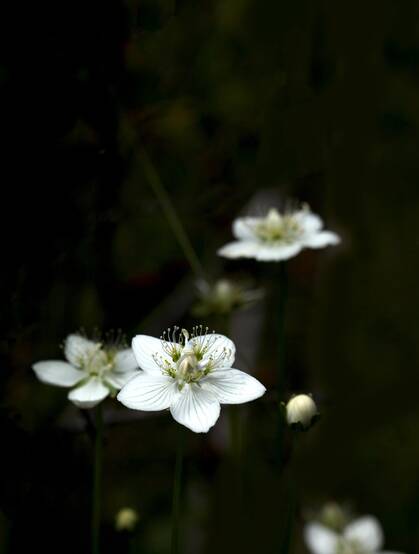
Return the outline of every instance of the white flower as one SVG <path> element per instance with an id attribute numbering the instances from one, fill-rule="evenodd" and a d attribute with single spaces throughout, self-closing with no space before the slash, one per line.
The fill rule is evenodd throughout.
<path id="1" fill-rule="evenodd" d="M 304 394 L 299 394 L 290 399 L 286 406 L 286 417 L 289 425 L 296 425 L 300 424 L 303 428 L 307 428 L 311 425 L 313 418 L 318 415 L 317 407 L 311 396 Z"/>
<path id="2" fill-rule="evenodd" d="M 308 208 L 304 208 L 296 211 L 280 214 L 276 208 L 271 208 L 265 217 L 245 217 L 236 219 L 233 224 L 233 234 L 237 240 L 226 245 L 217 251 L 219 255 L 229 258 L 254 258 L 260 261 L 277 261 L 286 260 L 297 255 L 304 248 L 321 248 L 339 243 L 340 239 L 335 233 L 323 230 L 323 223 L 320 217 L 310 212 Z"/>
<path id="3" fill-rule="evenodd" d="M 122 349 L 115 345 L 107 347 L 101 343 L 91 341 L 78 334 L 71 334 L 66 339 L 64 347 L 64 354 L 67 361 L 55 360 L 37 362 L 32 366 L 39 380 L 45 383 L 62 387 L 74 387 L 68 394 L 68 399 L 81 408 L 91 408 L 106 398 L 110 393 L 119 390 L 134 375 L 138 372 L 138 365 L 130 348 Z"/>
<path id="4" fill-rule="evenodd" d="M 251 376 L 232 367 L 235 357 L 235 346 L 231 340 L 220 334 L 209 334 L 201 327 L 195 328 L 191 338 L 186 330 L 179 331 L 177 327 L 159 339 L 143 335 L 134 336 L 132 347 L 139 366 L 144 370 L 123 387 L 117 398 L 129 408 L 148 411 L 157 411 L 169 408 L 174 419 L 181 424 L 198 433 L 207 432 L 216 422 L 220 413 L 220 404 L 237 404 L 253 400 L 263 395 L 266 389 L 261 383 Z"/>
<path id="5" fill-rule="evenodd" d="M 246 288 L 243 284 L 224 278 L 216 281 L 215 283 L 211 284 L 204 280 L 197 281 L 197 287 L 200 298 L 193 308 L 193 313 L 197 316 L 206 316 L 215 314 L 219 314 L 223 315 L 232 312 L 235 308 L 240 308 L 262 298 L 263 294 L 261 290 L 253 290 Z"/>
<path id="6" fill-rule="evenodd" d="M 394 552 L 385 552 L 381 550 L 384 540 L 382 528 L 376 518 L 372 516 L 365 516 L 355 520 L 346 526 L 340 534 L 319 523 L 311 523 L 305 526 L 304 535 L 306 545 L 313 554 L 401 554 Z"/>

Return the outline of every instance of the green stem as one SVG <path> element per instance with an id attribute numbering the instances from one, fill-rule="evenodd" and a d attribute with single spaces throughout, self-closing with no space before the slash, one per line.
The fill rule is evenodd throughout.
<path id="1" fill-rule="evenodd" d="M 171 554 L 178 554 L 179 552 L 180 519 L 180 504 L 181 490 L 182 472 L 184 449 L 184 430 L 181 425 L 178 425 L 177 449 L 174 475 L 173 488 L 172 511 L 172 526 L 171 549 Z"/>
<path id="2" fill-rule="evenodd" d="M 172 229 L 175 236 L 192 270 L 199 279 L 204 278 L 204 271 L 201 262 L 196 254 L 182 223 L 162 182 L 155 168 L 145 150 L 141 148 L 140 156 L 144 169 L 146 177 L 156 197 L 159 202 L 167 220 Z"/>
<path id="3" fill-rule="evenodd" d="M 284 418 L 278 405 L 282 401 L 284 393 L 284 387 L 286 380 L 286 351 L 285 328 L 285 319 L 288 291 L 288 279 L 286 262 L 280 262 L 279 267 L 279 290 L 277 327 L 278 333 L 278 352 L 277 385 L 278 419 L 277 430 L 278 464 L 280 469 L 282 461 L 282 448 L 284 429 Z"/>
<path id="4" fill-rule="evenodd" d="M 95 421 L 96 425 L 94 458 L 93 481 L 92 515 L 92 554 L 99 554 L 100 525 L 101 505 L 101 493 L 102 471 L 103 443 L 103 418 L 102 405 L 100 402 L 95 409 Z"/>
<path id="5" fill-rule="evenodd" d="M 285 381 L 285 364 L 286 360 L 285 331 L 285 317 L 288 292 L 288 279 L 286 262 L 280 262 L 279 267 L 279 291 L 278 314 L 278 366 L 277 385 L 278 401 L 280 401 L 283 393 L 283 389 Z"/>

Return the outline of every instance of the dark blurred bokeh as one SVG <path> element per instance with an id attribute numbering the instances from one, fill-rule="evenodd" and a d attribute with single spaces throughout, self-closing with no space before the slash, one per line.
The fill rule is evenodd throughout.
<path id="1" fill-rule="evenodd" d="M 6 5 L 1 8 L 1 81 L 2 185 L 1 410 L 0 551 L 88 552 L 92 446 L 85 417 L 67 402 L 65 391 L 37 383 L 30 365 L 36 360 L 61 357 L 60 345 L 67 334 L 81 328 L 123 329 L 128 339 L 137 332 L 157 334 L 173 323 L 191 324 L 194 278 L 146 178 L 140 152 L 146 151 L 167 189 L 209 277 L 225 274 L 249 276 L 261 287 L 274 275 L 270 264 L 220 260 L 214 252 L 231 238 L 230 223 L 241 211 L 293 198 L 308 202 L 343 239 L 341 247 L 303 253 L 290 263 L 290 295 L 287 317 L 287 392 L 313 391 L 322 412 L 322 421 L 307 434 L 286 437 L 287 455 L 292 458 L 279 481 L 273 457 L 275 394 L 271 391 L 260 401 L 238 408 L 244 433 L 242 450 L 244 491 L 238 491 L 236 461 L 229 448 L 228 408 L 209 435 L 188 435 L 183 514 L 185 553 L 278 552 L 278 537 L 287 519 L 290 490 L 298 493 L 292 552 L 306 552 L 300 535 L 305 516 L 329 499 L 350 503 L 357 513 L 374 513 L 385 527 L 388 549 L 419 553 L 418 269 L 419 165 L 419 7 L 416 1 L 322 2 L 146 0 Z M 175 447 L 174 423 L 168 414 L 133 414 L 110 400 L 106 405 L 107 433 L 104 487 L 103 552 L 168 553 L 172 472 Z M 274 389 L 276 365 L 272 304 L 266 301 L 234 316 L 231 331 L 238 344 L 238 364 Z M 113 517 L 123 505 L 137 509 L 141 518 L 133 534 L 116 532 Z"/>

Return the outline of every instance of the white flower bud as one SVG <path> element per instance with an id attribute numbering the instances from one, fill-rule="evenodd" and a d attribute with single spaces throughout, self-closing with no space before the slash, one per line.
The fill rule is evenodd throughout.
<path id="1" fill-rule="evenodd" d="M 318 414 L 317 406 L 311 396 L 303 394 L 300 394 L 290 399 L 286 406 L 286 418 L 289 425 L 299 425 L 305 429 L 311 426 L 313 420 Z"/>
<path id="2" fill-rule="evenodd" d="M 116 530 L 121 531 L 132 531 L 135 527 L 138 521 L 139 517 L 137 511 L 131 508 L 127 507 L 119 510 L 115 518 L 115 526 Z"/>

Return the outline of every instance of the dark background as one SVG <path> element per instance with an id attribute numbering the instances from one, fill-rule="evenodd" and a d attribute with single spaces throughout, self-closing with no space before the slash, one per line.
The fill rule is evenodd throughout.
<path id="1" fill-rule="evenodd" d="M 312 391 L 324 416 L 310 433 L 286 439 L 287 456 L 294 455 L 279 483 L 272 457 L 275 393 L 240 409 L 245 435 L 242 451 L 245 499 L 238 501 L 235 463 L 229 451 L 227 410 L 209 435 L 187 435 L 187 463 L 183 510 L 184 552 L 277 552 L 277 540 L 286 519 L 289 483 L 299 491 L 292 552 L 305 553 L 300 534 L 305 516 L 329 499 L 348 503 L 356 513 L 375 513 L 385 528 L 388 549 L 419 553 L 418 259 L 419 173 L 419 5 L 412 1 L 329 2 L 254 0 L 73 2 L 14 4 L 1 8 L 1 120 L 2 146 L 1 405 L 0 544 L 3 552 L 89 552 L 91 442 L 84 417 L 66 401 L 65 391 L 37 383 L 30 366 L 34 361 L 61 356 L 60 345 L 67 334 L 80 328 L 123 329 L 129 339 L 136 332 L 156 334 L 173 323 L 189 324 L 194 280 L 145 176 L 139 153 L 144 147 L 163 181 L 209 275 L 250 275 L 257 286 L 275 277 L 272 265 L 217 259 L 214 251 L 231 238 L 230 223 L 242 209 L 260 207 L 291 197 L 308 202 L 343 239 L 342 246 L 303 253 L 289 263 L 290 289 L 287 323 L 287 392 Z M 171 486 L 175 442 L 174 423 L 167 414 L 148 415 L 131 413 L 109 400 L 106 405 L 107 423 L 103 552 L 168 553 Z M 272 304 L 266 301 L 234 317 L 232 333 L 238 344 L 238 363 L 274 389 L 276 365 Z M 141 519 L 133 537 L 114 531 L 114 514 L 125 505 L 138 509 Z M 239 353 L 253 343 L 249 364 Z"/>

